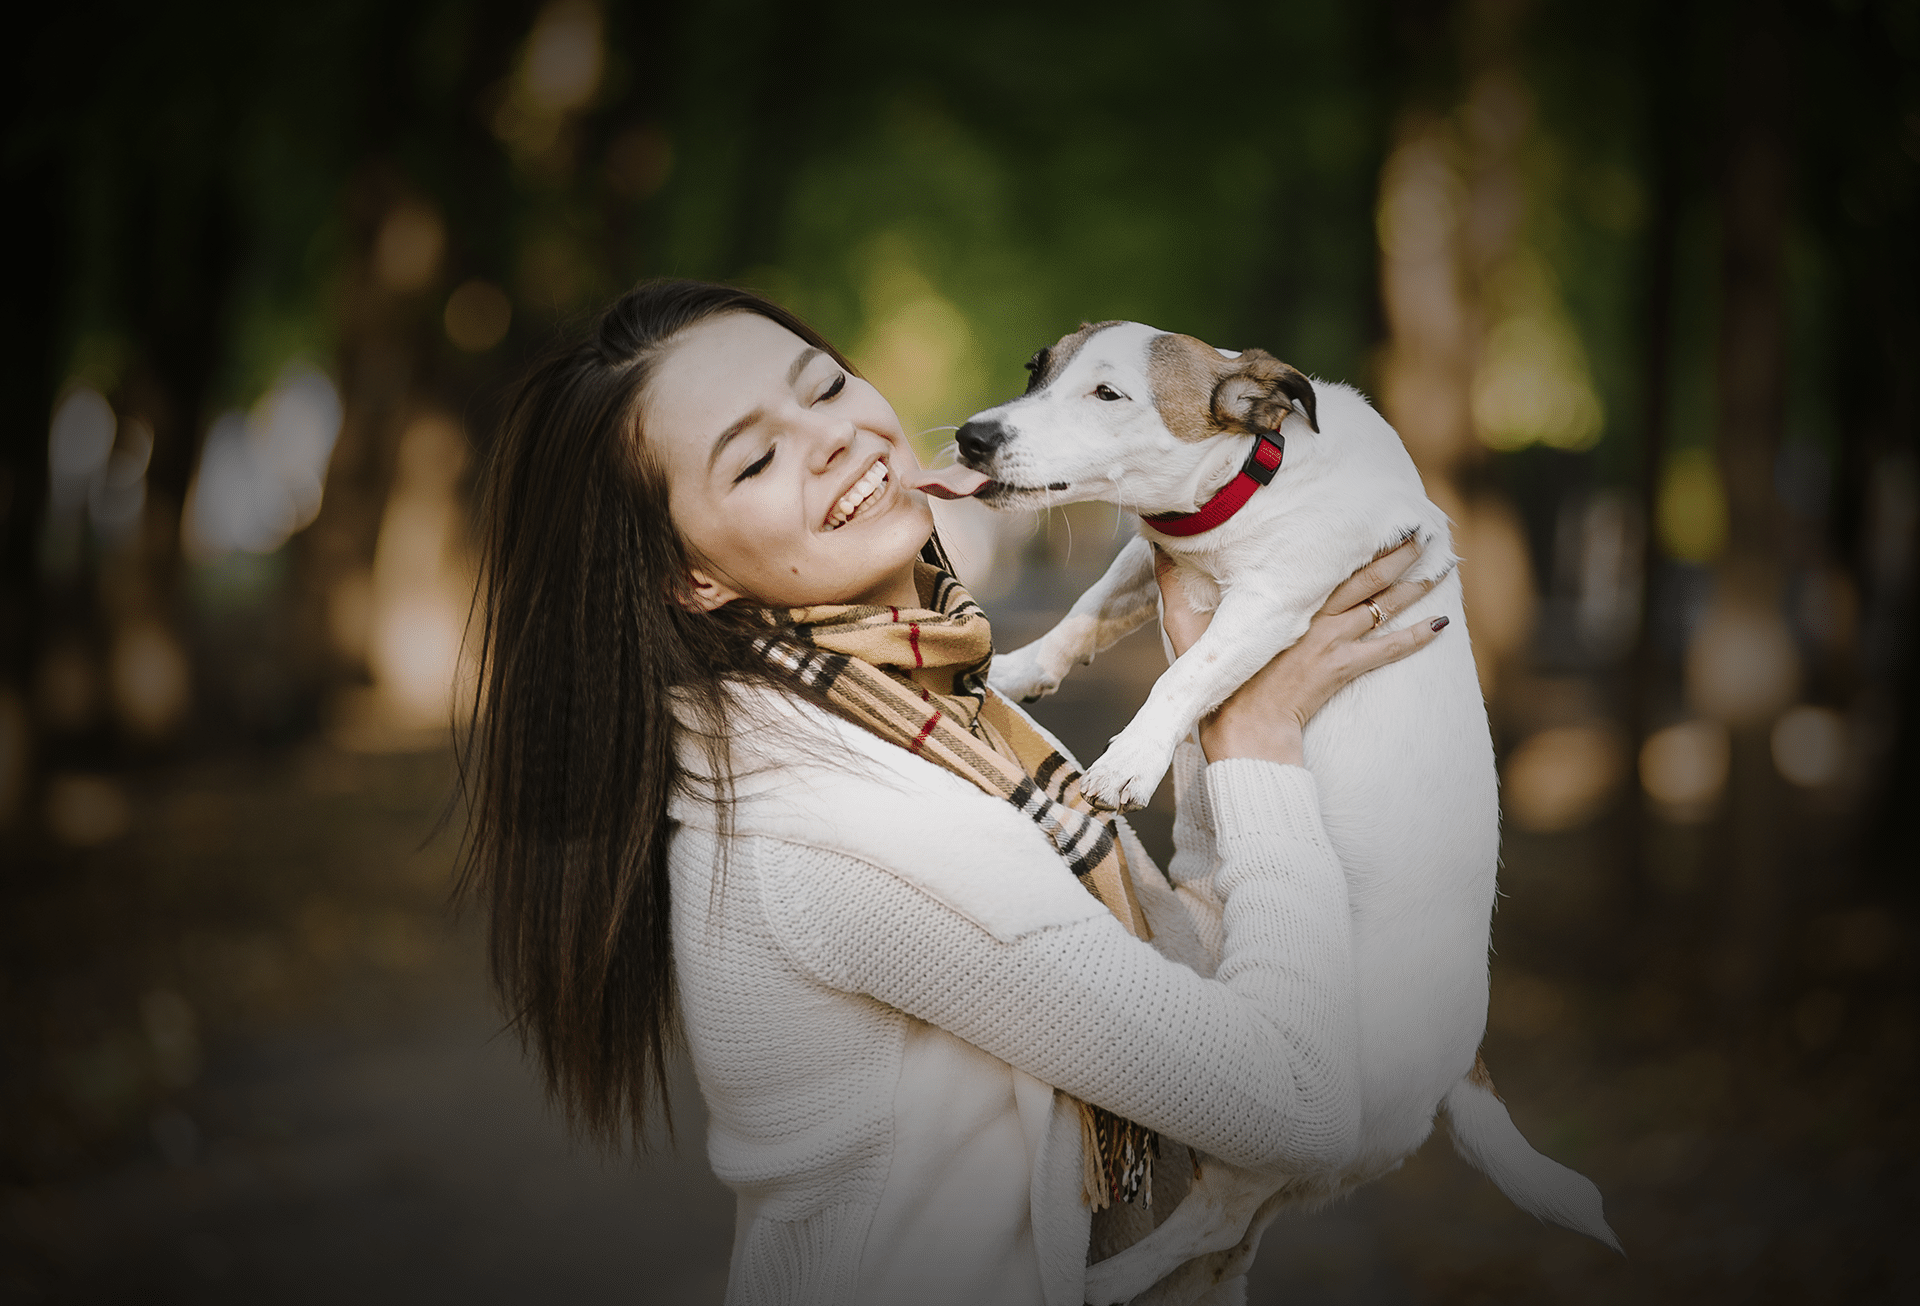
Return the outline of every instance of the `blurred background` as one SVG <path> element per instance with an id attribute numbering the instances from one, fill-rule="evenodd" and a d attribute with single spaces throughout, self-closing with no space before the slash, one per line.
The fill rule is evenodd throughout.
<path id="1" fill-rule="evenodd" d="M 719 1301 L 732 1205 L 705 1168 L 697 1094 L 678 1095 L 678 1141 L 634 1163 L 570 1149 L 487 999 L 474 919 L 451 910 L 450 732 L 473 567 L 466 498 L 507 388 L 527 360 L 645 274 L 728 278 L 767 291 L 841 342 L 938 458 L 956 422 L 1022 388 L 1024 358 L 1085 319 L 1136 318 L 1361 385 L 1397 426 L 1457 533 L 1472 633 L 1502 761 L 1506 835 L 1487 1057 L 1523 1131 L 1600 1183 L 1630 1260 L 1523 1217 L 1436 1140 L 1401 1172 L 1330 1212 L 1275 1227 L 1254 1273 L 1255 1302 L 1920 1301 L 1910 1241 L 1916 1191 L 1915 812 L 1920 776 L 1914 625 L 1920 493 L 1920 6 L 1909 0 L 1585 3 L 1515 0 L 905 6 L 864 3 L 368 0 L 68 5 L 16 17 L 2 162 L 13 253 L 0 321 L 0 1296 L 10 1301 Z M 943 505 L 943 531 L 1007 647 L 1037 635 L 1100 570 L 1132 526 L 1097 504 L 1025 518 Z M 1138 637 L 1072 679 L 1040 714 L 1090 759 L 1162 669 L 1156 643 Z M 1164 849 L 1166 795 L 1138 823 Z"/>

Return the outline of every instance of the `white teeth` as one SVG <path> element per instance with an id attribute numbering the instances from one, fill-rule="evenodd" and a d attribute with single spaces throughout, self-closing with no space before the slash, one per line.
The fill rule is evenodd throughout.
<path id="1" fill-rule="evenodd" d="M 876 462 L 837 503 L 828 517 L 826 524 L 828 529 L 836 529 L 845 524 L 865 502 L 871 498 L 888 479 L 888 470 L 884 459 Z"/>

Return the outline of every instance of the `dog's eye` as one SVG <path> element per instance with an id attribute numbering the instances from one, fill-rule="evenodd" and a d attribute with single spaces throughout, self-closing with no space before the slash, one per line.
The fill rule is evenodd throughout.
<path id="1" fill-rule="evenodd" d="M 1110 402 L 1124 399 L 1123 395 L 1106 384 L 1102 383 L 1094 389 L 1094 396 L 1103 401 Z"/>

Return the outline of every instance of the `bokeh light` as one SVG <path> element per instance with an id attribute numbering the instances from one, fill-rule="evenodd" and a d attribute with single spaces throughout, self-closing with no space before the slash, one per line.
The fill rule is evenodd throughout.
<path id="1" fill-rule="evenodd" d="M 1847 760 L 1847 733 L 1845 719 L 1831 708 L 1802 704 L 1787 711 L 1774 724 L 1770 737 L 1772 757 L 1781 775 L 1796 785 L 1811 789 L 1825 787 L 1840 778 Z"/>
<path id="2" fill-rule="evenodd" d="M 332 382 L 318 370 L 302 364 L 290 365 L 249 413 L 228 412 L 210 428 L 188 501 L 185 540 L 192 555 L 205 560 L 230 551 L 269 553 L 311 522 L 320 509 L 328 462 L 344 417 L 339 396 Z"/>
<path id="3" fill-rule="evenodd" d="M 131 535 L 141 523 L 147 488 L 146 480 L 153 447 L 152 428 L 139 418 L 122 423 L 117 444 L 90 486 L 88 500 L 90 520 L 103 538 L 111 542 L 123 541 Z"/>
<path id="4" fill-rule="evenodd" d="M 1714 603 L 1693 639 L 1686 659 L 1686 684 L 1689 701 L 1700 713 L 1731 724 L 1750 724 L 1767 720 L 1793 700 L 1799 674 L 1799 658 L 1786 623 L 1777 610 L 1732 598 Z"/>
<path id="5" fill-rule="evenodd" d="M 1487 335 L 1483 356 L 1472 386 L 1471 407 L 1476 432 L 1489 447 L 1510 452 L 1536 442 L 1567 450 L 1588 449 L 1599 439 L 1605 416 L 1594 390 L 1584 348 L 1542 258 L 1531 250 L 1521 248 L 1491 280 L 1487 295 L 1499 314 Z"/>
<path id="6" fill-rule="evenodd" d="M 416 202 L 405 202 L 395 207 L 382 222 L 374 246 L 375 273 L 383 284 L 394 291 L 409 292 L 423 289 L 438 271 L 445 245 L 445 227 L 438 214 L 429 206 Z"/>
<path id="7" fill-rule="evenodd" d="M 1711 451 L 1696 448 L 1680 451 L 1670 459 L 1662 481 L 1658 507 L 1658 528 L 1662 548 L 1672 557 L 1691 562 L 1709 562 L 1718 557 L 1725 544 L 1727 529 L 1727 510 L 1725 496 Z"/>
<path id="8" fill-rule="evenodd" d="M 1639 773 L 1644 790 L 1672 820 L 1688 822 L 1704 819 L 1725 789 L 1730 765 L 1730 743 L 1725 726 L 1713 721 L 1693 720 L 1672 725 L 1655 732 L 1644 742 L 1639 759 Z"/>
<path id="9" fill-rule="evenodd" d="M 557 0 L 540 13 L 528 42 L 523 74 L 526 91 L 534 101 L 553 113 L 571 112 L 585 107 L 599 86 L 604 60 L 599 11 L 585 0 Z"/>
<path id="10" fill-rule="evenodd" d="M 493 284 L 479 279 L 472 279 L 463 283 L 451 293 L 446 305 L 443 320 L 448 337 L 457 347 L 469 352 L 484 352 L 498 345 L 506 336 L 512 318 L 512 306 L 505 293 Z"/>
<path id="11" fill-rule="evenodd" d="M 118 420 L 106 398 L 90 386 L 73 386 L 55 410 L 49 437 L 49 469 L 51 501 L 55 510 L 76 510 L 84 504 L 95 479 L 104 469 L 114 444 Z"/>
<path id="12" fill-rule="evenodd" d="M 190 671 L 185 652 L 164 625 L 150 618 L 128 622 L 115 637 L 110 664 L 110 679 L 116 707 L 134 735 L 149 739 L 162 738 L 185 717 L 189 703 Z"/>
<path id="13" fill-rule="evenodd" d="M 1506 762 L 1502 788 L 1504 814 L 1519 828 L 1535 832 L 1554 832 L 1578 828 L 1603 812 L 1624 771 L 1625 749 L 1618 728 L 1606 723 L 1554 727 L 1531 735 L 1516 748 Z"/>
<path id="14" fill-rule="evenodd" d="M 394 486 L 381 522 L 368 599 L 367 657 L 384 720 L 400 729 L 443 730 L 449 725 L 473 586 L 473 565 L 467 550 L 464 520 L 455 492 L 467 461 L 467 443 L 460 429 L 445 416 L 427 413 L 411 422 L 401 438 Z"/>

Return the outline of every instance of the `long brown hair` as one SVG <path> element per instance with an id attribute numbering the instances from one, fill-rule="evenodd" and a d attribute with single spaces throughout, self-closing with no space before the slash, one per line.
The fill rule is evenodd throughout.
<path id="1" fill-rule="evenodd" d="M 470 808 L 459 892 L 489 911 L 491 975 L 513 1025 L 575 1129 L 605 1144 L 642 1143 L 650 1104 L 666 1105 L 667 1066 L 678 1035 L 669 914 L 669 797 L 689 781 L 676 758 L 673 700 L 719 728 L 705 734 L 714 774 L 725 777 L 731 682 L 781 679 L 749 646 L 766 628 L 764 615 L 725 608 L 702 614 L 675 601 L 689 586 L 689 552 L 669 517 L 667 486 L 638 429 L 644 392 L 661 351 L 681 332 L 717 313 L 745 311 L 769 318 L 853 370 L 836 349 L 792 313 L 748 290 L 692 281 L 652 281 L 631 290 L 601 316 L 587 340 L 557 350 L 534 367 L 514 392 L 482 479 L 477 692 L 460 754 L 461 788 Z"/>

